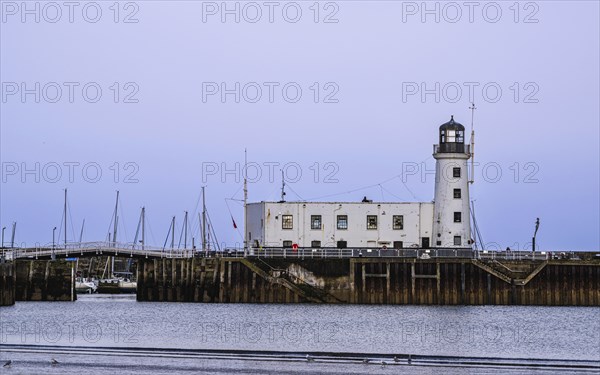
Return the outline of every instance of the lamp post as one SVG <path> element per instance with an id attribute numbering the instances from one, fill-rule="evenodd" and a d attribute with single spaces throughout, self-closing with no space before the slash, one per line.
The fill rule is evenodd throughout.
<path id="1" fill-rule="evenodd" d="M 58 227 L 54 227 L 53 230 L 53 235 L 52 250 L 51 259 L 54 260 L 55 258 L 55 252 L 54 254 L 55 248 L 55 232 L 57 228 Z"/>
<path id="2" fill-rule="evenodd" d="M 1 259 L 0 261 L 3 262 L 5 261 L 4 254 L 5 253 L 4 248 L 4 232 L 6 228 L 7 227 L 3 227 L 2 230 L 1 240 L 1 244 L 2 254 Z"/>
<path id="3" fill-rule="evenodd" d="M 52 248 L 54 251 L 55 245 L 55 232 L 57 228 L 58 227 L 54 227 L 53 230 L 53 235 Z"/>
<path id="4" fill-rule="evenodd" d="M 535 252 L 536 246 L 536 237 L 540 224 L 540 219 L 538 218 L 536 218 L 535 229 L 534 235 L 532 239 L 532 251 Z"/>

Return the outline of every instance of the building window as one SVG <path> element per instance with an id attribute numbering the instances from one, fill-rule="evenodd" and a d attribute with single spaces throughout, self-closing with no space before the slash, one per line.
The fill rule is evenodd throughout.
<path id="1" fill-rule="evenodd" d="M 315 230 L 319 230 L 322 229 L 322 219 L 321 215 L 311 215 L 311 229 Z"/>
<path id="2" fill-rule="evenodd" d="M 403 230 L 404 223 L 403 216 L 404 215 L 393 215 L 393 230 Z"/>
<path id="3" fill-rule="evenodd" d="M 461 197 L 461 190 L 460 188 L 458 189 L 454 189 L 454 198 L 456 199 L 460 199 Z"/>
<path id="4" fill-rule="evenodd" d="M 282 215 L 282 229 L 293 229 L 293 216 L 291 215 Z"/>
<path id="5" fill-rule="evenodd" d="M 377 229 L 377 216 L 375 215 L 367 215 L 367 228 L 368 230 L 372 230 Z"/>
<path id="6" fill-rule="evenodd" d="M 461 236 L 454 236 L 454 245 L 461 245 Z"/>
<path id="7" fill-rule="evenodd" d="M 321 241 L 311 241 L 311 247 L 314 248 L 320 248 L 321 246 Z"/>
<path id="8" fill-rule="evenodd" d="M 394 249 L 402 249 L 403 247 L 403 241 L 394 241 L 393 244 Z"/>
<path id="9" fill-rule="evenodd" d="M 342 249 L 347 248 L 347 241 L 337 241 L 337 247 L 338 249 Z"/>
<path id="10" fill-rule="evenodd" d="M 287 241 L 283 241 L 283 247 L 286 248 L 291 248 L 292 246 L 292 241 L 286 240 Z"/>
<path id="11" fill-rule="evenodd" d="M 462 222 L 461 212 L 454 212 L 454 221 L 455 223 L 459 223 Z"/>
<path id="12" fill-rule="evenodd" d="M 337 218 L 337 229 L 340 230 L 347 230 L 348 228 L 348 216 L 346 215 L 338 215 Z"/>
<path id="13" fill-rule="evenodd" d="M 461 176 L 461 168 L 459 167 L 454 167 L 453 170 L 453 177 L 456 178 L 460 178 Z"/>

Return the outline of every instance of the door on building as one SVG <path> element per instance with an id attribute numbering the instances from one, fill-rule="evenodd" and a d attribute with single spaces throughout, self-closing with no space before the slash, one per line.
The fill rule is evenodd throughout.
<path id="1" fill-rule="evenodd" d="M 422 237 L 422 241 L 421 246 L 423 249 L 426 249 L 430 248 L 430 241 L 429 237 Z"/>

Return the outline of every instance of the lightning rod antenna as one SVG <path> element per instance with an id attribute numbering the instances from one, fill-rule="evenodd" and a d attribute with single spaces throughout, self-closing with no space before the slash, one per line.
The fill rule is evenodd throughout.
<path id="1" fill-rule="evenodd" d="M 285 202 L 285 194 L 286 196 L 285 189 L 285 179 L 284 172 L 283 170 L 281 171 L 282 177 L 282 181 L 281 194 L 281 198 L 280 202 L 282 203 Z"/>
<path id="2" fill-rule="evenodd" d="M 471 184 L 475 183 L 474 182 L 474 177 L 475 173 L 474 169 L 475 165 L 474 163 L 475 149 L 474 145 L 475 145 L 474 119 L 474 115 L 476 108 L 475 104 L 473 102 L 469 108 L 470 109 L 471 109 L 472 116 L 471 123 L 471 138 L 470 142 L 471 166 L 471 174 L 469 182 Z"/>

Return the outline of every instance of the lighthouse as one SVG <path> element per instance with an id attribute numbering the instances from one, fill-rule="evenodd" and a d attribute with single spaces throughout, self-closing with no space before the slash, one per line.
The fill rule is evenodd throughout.
<path id="1" fill-rule="evenodd" d="M 434 145 L 433 156 L 436 160 L 435 199 L 424 202 L 398 202 L 374 201 L 365 197 L 359 201 L 332 201 L 326 202 L 289 201 L 281 200 L 276 202 L 268 201 L 247 203 L 248 226 L 247 230 L 249 245 L 252 249 L 313 249 L 335 249 L 349 252 L 366 250 L 366 254 L 374 250 L 446 248 L 455 249 L 471 249 L 475 247 L 471 238 L 471 219 L 469 189 L 473 174 L 468 173 L 467 163 L 473 160 L 473 144 L 465 144 L 465 127 L 452 119 L 439 127 L 439 143 Z M 471 129 L 471 142 L 474 138 L 474 133 Z"/>
<path id="2" fill-rule="evenodd" d="M 465 127 L 454 120 L 452 116 L 449 122 L 442 124 L 439 129 L 439 144 L 435 145 L 433 156 L 436 160 L 436 173 L 433 220 L 433 246 L 441 248 L 472 248 L 471 242 L 469 184 L 467 163 L 471 156 L 469 145 L 465 145 Z"/>

